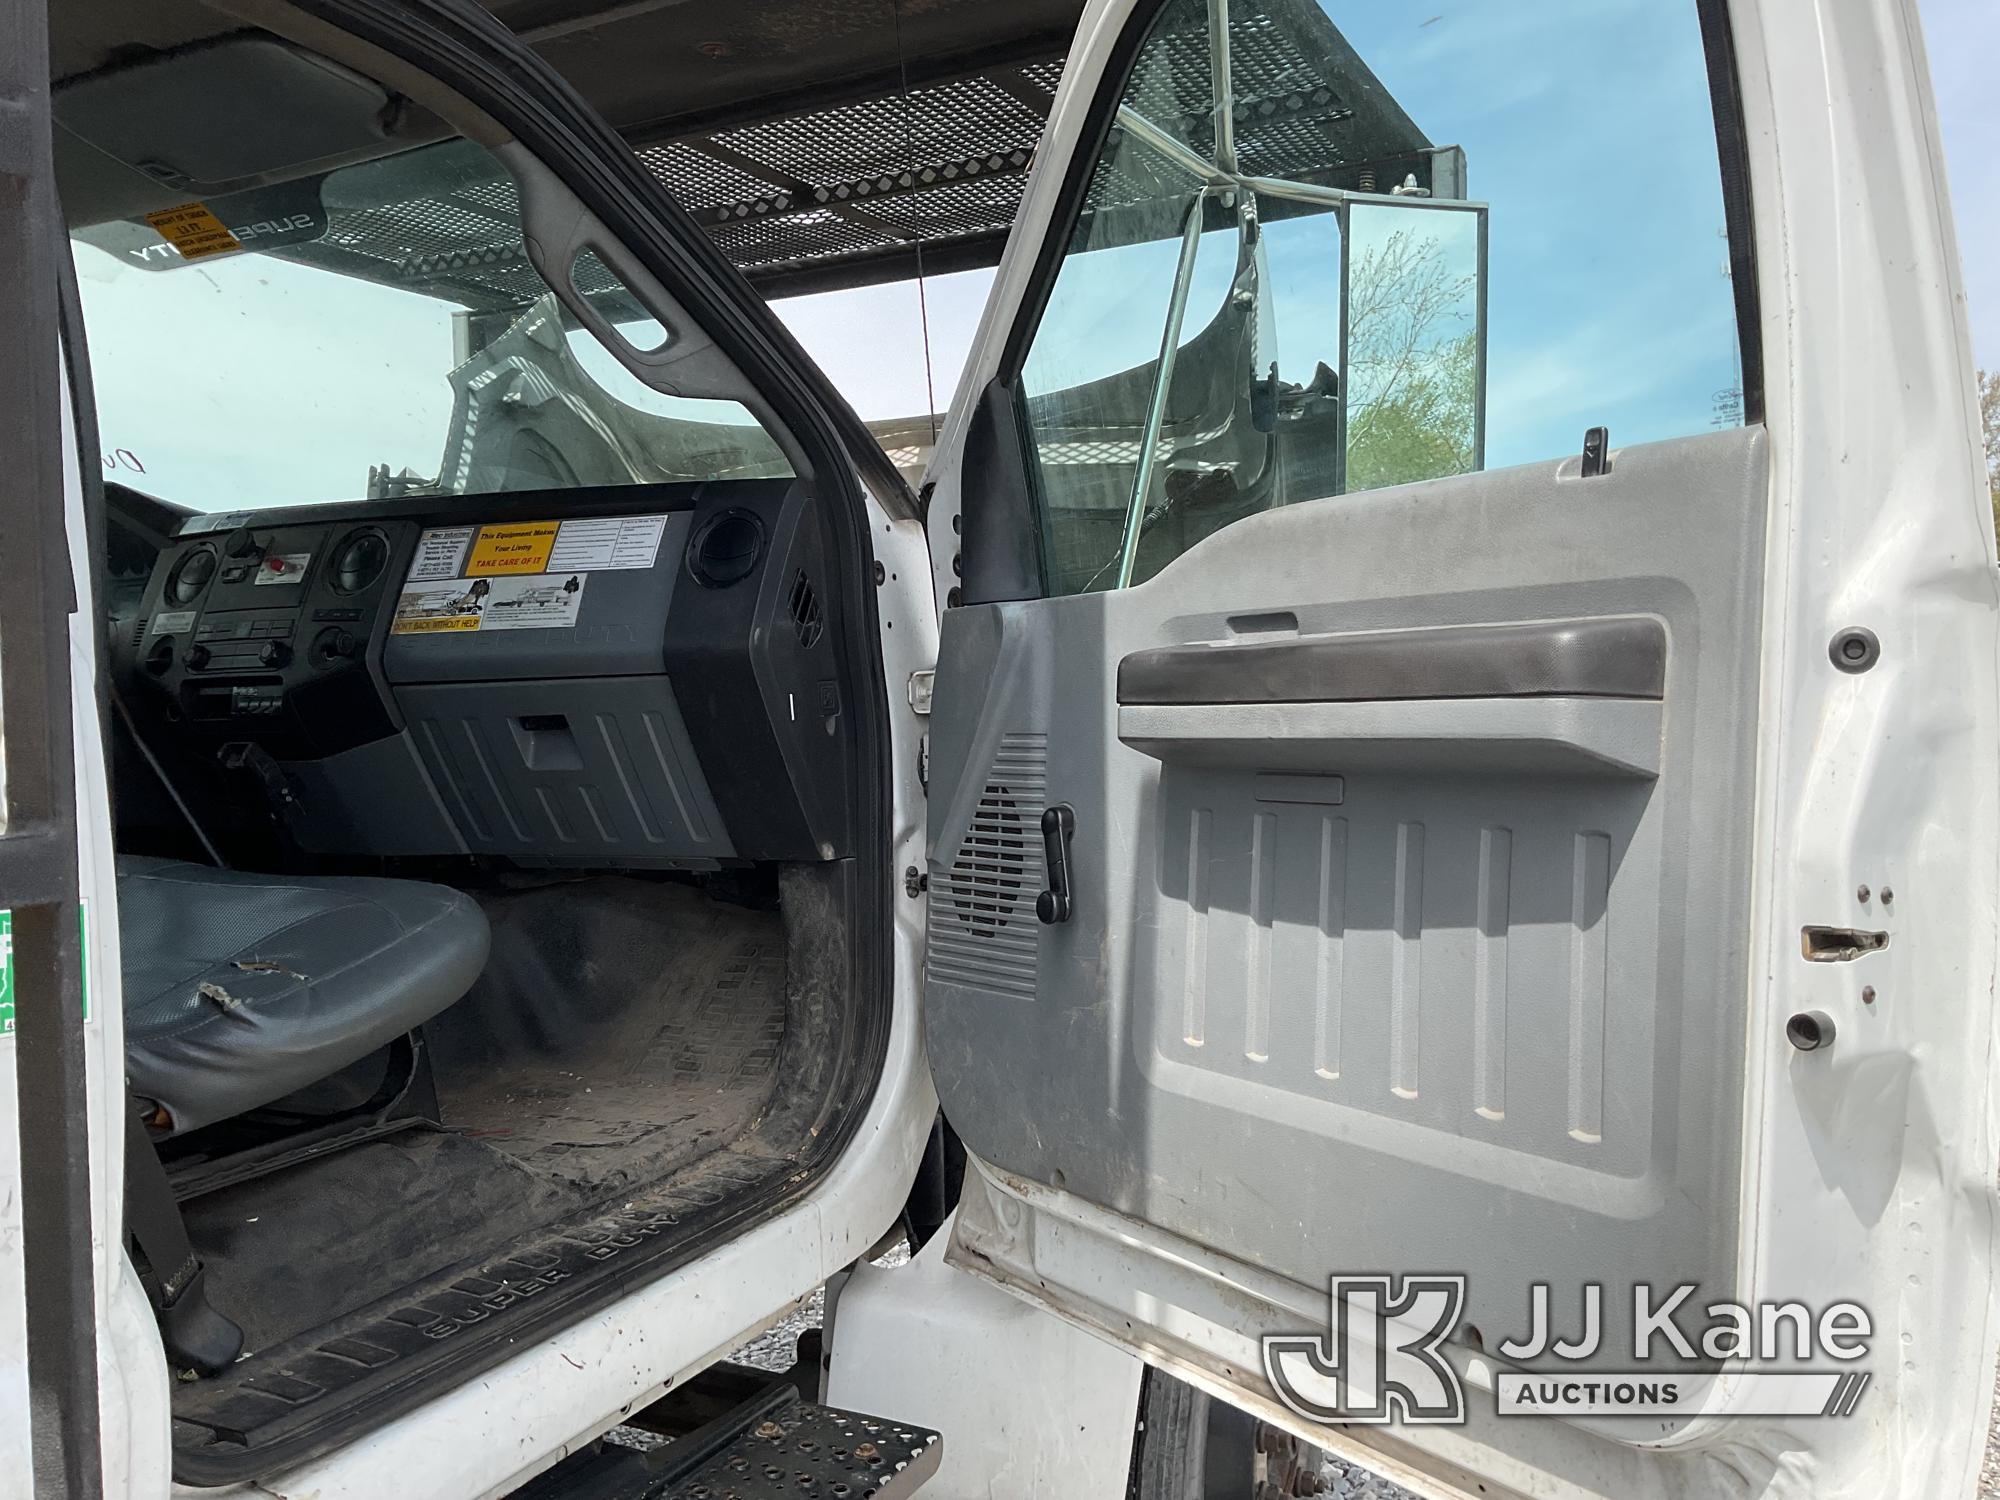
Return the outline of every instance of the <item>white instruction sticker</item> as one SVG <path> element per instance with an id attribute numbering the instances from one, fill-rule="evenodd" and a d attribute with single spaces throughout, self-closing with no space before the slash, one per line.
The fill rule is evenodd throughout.
<path id="1" fill-rule="evenodd" d="M 667 517 L 661 515 L 570 519 L 562 522 L 545 566 L 549 573 L 647 569 L 655 564 Z"/>
<path id="2" fill-rule="evenodd" d="M 567 628 L 575 626 L 587 579 L 579 574 L 546 573 L 538 576 L 497 577 L 492 580 L 492 592 L 485 602 L 482 630 L 551 628 Z"/>
<path id="3" fill-rule="evenodd" d="M 474 526 L 425 529 L 421 536 L 407 576 L 409 582 L 456 578 L 460 575 L 467 550 L 478 528 Z"/>
<path id="4" fill-rule="evenodd" d="M 193 610 L 157 612 L 153 617 L 149 634 L 181 634 L 193 630 L 199 613 Z"/>
<path id="5" fill-rule="evenodd" d="M 485 577 L 406 584 L 399 597 L 392 634 L 452 633 L 520 629 L 574 628 L 587 579 L 579 573 Z"/>

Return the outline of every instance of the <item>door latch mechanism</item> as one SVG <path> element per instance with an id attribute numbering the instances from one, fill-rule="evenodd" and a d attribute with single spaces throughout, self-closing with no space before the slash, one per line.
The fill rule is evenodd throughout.
<path id="1" fill-rule="evenodd" d="M 1075 823 L 1074 810 L 1067 804 L 1056 804 L 1043 811 L 1041 820 L 1048 888 L 1040 893 L 1036 905 L 1038 920 L 1046 926 L 1069 921 L 1073 911 L 1070 852 Z"/>

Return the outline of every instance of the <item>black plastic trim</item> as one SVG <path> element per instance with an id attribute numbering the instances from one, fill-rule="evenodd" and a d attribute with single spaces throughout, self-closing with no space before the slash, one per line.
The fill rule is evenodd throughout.
<path id="1" fill-rule="evenodd" d="M 1244 704 L 1561 696 L 1661 700 L 1665 694 L 1667 639 L 1663 623 L 1651 617 L 1621 617 L 1539 623 L 1434 628 L 1220 645 L 1199 644 L 1140 651 L 1119 663 L 1117 697 L 1120 704 Z"/>
<path id="2" fill-rule="evenodd" d="M 1039 598 L 1045 591 L 1042 533 L 1034 473 L 1025 448 L 1028 440 L 1014 385 L 997 378 L 982 391 L 963 443 L 963 471 L 981 478 L 975 504 L 961 506 L 962 535 L 959 546 L 962 603 L 969 605 Z"/>
<path id="3" fill-rule="evenodd" d="M 1737 60 L 1726 0 L 1696 0 L 1709 78 L 1719 161 L 1741 361 L 1743 416 L 1744 425 L 1758 425 L 1765 420 L 1761 317 L 1746 131 L 1743 120 Z"/>
<path id="4" fill-rule="evenodd" d="M 386 519 L 414 519 L 435 526 L 590 515 L 646 513 L 695 509 L 702 495 L 717 487 L 744 486 L 783 488 L 790 482 L 783 479 L 727 479 L 719 480 L 666 480 L 642 484 L 583 486 L 497 492 L 420 495 L 374 500 L 362 498 L 322 503 L 182 514 L 173 533 L 176 539 L 225 534 L 244 524 L 261 531 L 287 526 L 344 524 L 350 527 Z M 137 502 L 177 512 L 178 507 L 115 481 L 108 486 L 126 504 Z"/>

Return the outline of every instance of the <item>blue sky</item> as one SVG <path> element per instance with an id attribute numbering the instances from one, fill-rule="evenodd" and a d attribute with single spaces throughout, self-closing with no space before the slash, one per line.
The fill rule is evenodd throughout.
<path id="1" fill-rule="evenodd" d="M 1530 7 L 1483 0 L 1430 0 L 1420 6 L 1325 0 L 1321 4 L 1387 89 L 1434 142 L 1465 147 L 1471 196 L 1490 205 L 1488 465 L 1494 467 L 1573 452 L 1588 427 L 1607 424 L 1619 444 L 1705 431 L 1719 394 L 1738 385 L 1733 317 L 1706 77 L 1692 4 L 1662 6 L 1651 0 L 1542 0 Z M 867 418 L 922 410 L 921 353 L 910 374 L 895 370 L 897 351 L 921 348 L 914 287 L 790 300 L 778 309 Z M 1321 350 L 1336 365 L 1338 265 L 1330 233 L 1271 237 L 1274 280 L 1291 289 L 1279 305 L 1278 332 L 1290 379 L 1311 367 L 1293 351 Z M 926 288 L 933 373 L 941 406 L 954 386 L 989 278 L 979 273 L 933 280 Z M 1157 325 L 1113 341 L 1110 328 L 1092 332 L 1091 344 L 1145 358 L 1158 337 Z M 1132 275 L 1149 280 L 1173 258 L 1118 251 Z M 853 313 L 869 304 L 871 338 L 855 340 Z"/>
<path id="2" fill-rule="evenodd" d="M 1944 143 L 1969 307 L 1975 363 L 1989 371 L 2000 370 L 2000 4 L 1993 0 L 1919 0 Z"/>
<path id="3" fill-rule="evenodd" d="M 1538 5 L 1496 10 L 1451 0 L 1410 8 L 1330 0 L 1330 12 L 1410 111 L 1438 140 L 1460 138 L 1469 147 L 1471 191 L 1494 205 L 1493 401 L 1551 413 L 1523 435 L 1519 447 L 1567 441 L 1583 394 L 1610 374 L 1630 385 L 1649 373 L 1615 354 L 1616 331 L 1639 317 L 1658 332 L 1646 294 L 1611 273 L 1588 278 L 1592 291 L 1613 296 L 1615 317 L 1595 326 L 1571 316 L 1559 338 L 1527 336 L 1525 323 L 1548 313 L 1547 298 L 1524 300 L 1555 227 L 1574 234 L 1577 224 L 1546 210 L 1559 193 L 1534 180 L 1532 144 L 1522 132 L 1537 75 L 1551 88 L 1550 71 L 1493 65 L 1508 16 L 1538 15 L 1525 29 L 1569 51 L 1558 81 L 1583 59 L 1603 59 L 1617 29 L 1650 25 L 1666 56 L 1635 48 L 1603 75 L 1596 93 L 1563 100 L 1565 109 L 1618 105 L 1613 118 L 1634 119 L 1637 104 L 1681 114 L 1693 104 L 1692 29 L 1681 7 L 1577 4 Z M 1948 162 L 1977 362 L 2000 370 L 2000 14 L 1997 0 L 1919 0 Z M 905 285 L 787 300 L 778 310 L 867 418 L 919 413 L 926 406 L 924 340 L 915 286 Z M 1584 228 L 1595 237 L 1582 269 L 1605 272 L 1612 258 L 1685 219 L 1720 218 L 1712 184 L 1713 160 L 1698 132 L 1678 131 L 1669 142 L 1632 141 L 1643 157 L 1612 159 L 1600 134 L 1568 140 L 1570 170 L 1593 177 L 1600 210 Z M 925 287 L 932 375 L 940 408 L 949 401 L 973 335 L 990 272 L 931 277 Z M 1726 254 L 1718 240 L 1710 257 L 1692 255 L 1653 267 L 1660 275 L 1685 274 L 1706 326 L 1682 320 L 1668 357 L 1682 360 L 1679 377 L 1654 386 L 1702 394 L 1702 379 L 1724 372 L 1716 353 L 1712 272 Z M 1647 424 L 1698 426 L 1707 413 L 1697 409 L 1668 410 L 1628 390 L 1623 431 L 1612 413 L 1614 440 L 1636 441 Z M 1421 24 L 1429 16 L 1463 10 L 1475 25 Z M 1503 75 L 1516 80 L 1511 91 L 1492 86 Z"/>

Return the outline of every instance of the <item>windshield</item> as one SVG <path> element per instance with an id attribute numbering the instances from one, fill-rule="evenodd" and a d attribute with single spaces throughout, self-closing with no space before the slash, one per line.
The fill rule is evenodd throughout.
<path id="1" fill-rule="evenodd" d="M 513 180 L 483 148 L 457 139 L 295 182 L 150 216 L 78 230 L 73 243 L 90 346 L 106 475 L 198 512 L 225 511 L 375 498 L 790 474 L 778 444 L 739 401 L 662 393 L 641 382 L 563 308 L 526 258 Z M 585 251 L 571 271 L 577 290 L 638 350 L 658 348 L 668 336 L 595 253 Z"/>

